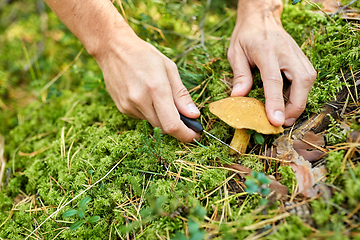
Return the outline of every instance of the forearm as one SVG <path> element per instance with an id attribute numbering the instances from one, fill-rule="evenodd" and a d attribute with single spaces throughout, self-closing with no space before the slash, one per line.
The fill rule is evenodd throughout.
<path id="1" fill-rule="evenodd" d="M 72 0 L 44 0 L 47 4 L 67 27 L 70 31 L 76 35 L 79 40 L 83 43 L 88 52 L 96 58 L 101 52 L 102 47 L 111 44 L 112 37 L 116 34 L 120 34 L 124 40 L 128 37 L 132 36 L 132 38 L 135 34 L 122 17 L 117 10 L 109 0 L 84 0 L 80 1 Z"/>

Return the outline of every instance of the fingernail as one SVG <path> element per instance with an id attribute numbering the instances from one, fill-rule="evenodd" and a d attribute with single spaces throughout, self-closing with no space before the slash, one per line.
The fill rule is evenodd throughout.
<path id="1" fill-rule="evenodd" d="M 296 118 L 289 118 L 285 120 L 285 124 L 286 126 L 290 126 L 294 124 L 296 120 Z"/>
<path id="2" fill-rule="evenodd" d="M 191 103 L 187 105 L 187 108 L 189 112 L 194 113 L 198 113 L 196 114 L 200 113 L 198 109 L 194 103 Z"/>
<path id="3" fill-rule="evenodd" d="M 241 89 L 242 87 L 242 83 L 237 83 L 233 88 L 232 92 L 235 92 Z"/>
<path id="4" fill-rule="evenodd" d="M 274 112 L 274 118 L 280 122 L 283 123 L 285 119 L 284 115 L 285 114 L 281 111 L 278 110 Z"/>

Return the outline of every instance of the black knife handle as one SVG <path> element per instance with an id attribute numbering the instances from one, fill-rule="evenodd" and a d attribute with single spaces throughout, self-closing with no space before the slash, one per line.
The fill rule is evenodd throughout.
<path id="1" fill-rule="evenodd" d="M 189 118 L 185 116 L 180 113 L 178 114 L 180 114 L 180 118 L 184 123 L 185 125 L 191 129 L 196 132 L 201 132 L 203 131 L 203 127 L 200 122 L 195 119 Z"/>

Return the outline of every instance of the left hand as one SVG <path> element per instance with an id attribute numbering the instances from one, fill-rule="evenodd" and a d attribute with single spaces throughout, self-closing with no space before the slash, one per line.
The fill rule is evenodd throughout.
<path id="1" fill-rule="evenodd" d="M 268 118 L 271 123 L 276 126 L 280 126 L 284 124 L 288 126 L 292 125 L 305 109 L 307 97 L 316 78 L 317 74 L 310 62 L 296 43 L 292 38 L 284 29 L 281 24 L 280 17 L 282 10 L 282 0 L 239 0 L 237 22 L 231 38 L 231 42 L 228 52 L 228 59 L 233 69 L 234 75 L 232 96 L 245 96 L 251 89 L 253 80 L 252 77 L 251 68 L 256 66 L 259 68 L 263 83 L 266 101 L 265 105 Z M 292 83 L 285 93 L 289 100 L 285 108 L 283 96 L 283 83 L 281 72 L 283 72 L 287 78 Z"/>

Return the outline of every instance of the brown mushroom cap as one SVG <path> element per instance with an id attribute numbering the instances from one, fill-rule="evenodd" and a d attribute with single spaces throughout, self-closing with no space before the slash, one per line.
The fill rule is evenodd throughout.
<path id="1" fill-rule="evenodd" d="M 217 116 L 226 123 L 232 127 L 236 129 L 249 129 L 254 130 L 259 133 L 266 134 L 277 134 L 283 132 L 284 130 L 281 126 L 277 127 L 273 126 L 269 121 L 266 114 L 265 109 L 265 105 L 260 101 L 256 99 L 247 97 L 230 97 L 209 104 L 210 112 Z"/>

